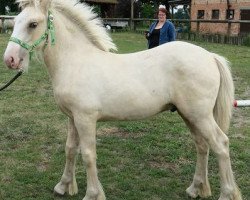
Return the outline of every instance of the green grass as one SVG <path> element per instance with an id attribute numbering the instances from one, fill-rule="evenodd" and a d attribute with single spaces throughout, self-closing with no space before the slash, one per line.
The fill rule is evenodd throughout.
<path id="1" fill-rule="evenodd" d="M 61 200 L 78 200 L 84 197 L 86 185 L 86 174 L 79 155 L 77 167 L 77 178 L 79 189 L 79 194 L 75 196 L 58 197 L 53 195 L 53 188 L 62 175 L 65 160 L 64 151 L 66 136 L 66 118 L 59 110 L 54 101 L 52 87 L 45 67 L 33 61 L 28 72 L 21 77 L 5 91 L 0 93 L 0 200 L 48 200 L 52 199 Z M 97 146 L 99 177 L 103 185 L 108 200 L 182 200 L 189 199 L 184 191 L 191 183 L 195 167 L 196 154 L 194 145 L 188 130 L 177 113 L 166 112 L 146 120 L 131 122 L 120 122 L 98 123 L 98 131 Z M 249 199 L 250 195 L 250 108 L 239 108 L 235 110 L 229 134 L 230 142 L 232 163 L 237 182 L 241 189 L 244 199 Z M 218 53 L 228 58 L 232 64 L 232 71 L 236 88 L 236 98 L 250 99 L 250 48 L 237 46 L 203 43 L 195 43 L 211 51 Z M 119 49 L 119 53 L 133 52 L 146 49 L 146 41 L 143 35 L 127 33 L 113 33 L 112 36 Z M 213 195 L 209 200 L 219 199 L 219 180 L 217 162 L 214 155 L 210 152 L 209 169 L 209 177 Z M 0 58 L 0 85 L 10 79 L 15 73 L 6 68 Z M 3 55 L 9 35 L 0 35 L 0 55 Z"/>

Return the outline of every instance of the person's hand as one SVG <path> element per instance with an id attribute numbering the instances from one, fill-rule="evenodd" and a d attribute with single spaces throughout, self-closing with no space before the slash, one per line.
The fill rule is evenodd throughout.
<path id="1" fill-rule="evenodd" d="M 150 35 L 149 31 L 145 31 L 144 34 L 145 34 L 145 38 L 148 39 L 149 39 Z"/>

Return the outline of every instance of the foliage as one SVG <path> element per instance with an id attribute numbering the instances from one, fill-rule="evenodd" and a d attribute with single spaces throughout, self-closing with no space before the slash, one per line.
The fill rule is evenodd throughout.
<path id="1" fill-rule="evenodd" d="M 170 7 L 168 1 L 169 0 L 160 0 L 154 1 L 143 0 L 139 1 L 141 2 L 141 9 L 142 13 L 146 13 L 143 16 L 143 17 L 148 18 L 157 18 L 157 16 L 155 16 L 156 13 L 158 9 L 159 5 L 165 5 L 167 10 L 170 12 Z"/>
<path id="2" fill-rule="evenodd" d="M 140 17 L 147 18 L 152 18 L 156 17 L 154 15 L 157 9 L 160 4 L 166 5 L 167 9 L 169 9 L 168 0 L 162 1 L 158 0 L 154 1 L 146 0 L 141 0 L 137 1 L 134 1 L 134 15 L 137 19 L 140 15 Z M 131 14 L 131 0 L 119 0 L 117 5 L 116 8 L 116 17 L 122 17 L 129 18 Z"/>
<path id="3" fill-rule="evenodd" d="M 131 4 L 129 0 L 119 0 L 119 2 L 116 7 L 115 13 L 116 17 L 119 17 L 130 18 L 131 9 L 129 8 L 131 8 Z"/>
<path id="4" fill-rule="evenodd" d="M 243 44 L 250 47 L 250 34 L 244 39 Z"/>
<path id="5" fill-rule="evenodd" d="M 174 19 L 189 19 L 189 16 L 186 9 L 180 8 L 178 9 L 177 10 L 177 11 L 174 15 Z"/>
<path id="6" fill-rule="evenodd" d="M 59 110 L 55 103 L 50 80 L 45 68 L 33 60 L 30 66 L 29 72 L 23 75 L 6 90 L 0 94 L 0 200 L 75 200 L 82 199 L 85 193 L 86 185 L 86 175 L 80 155 L 76 170 L 77 181 L 79 188 L 79 195 L 59 197 L 53 195 L 53 188 L 62 175 L 65 161 L 64 149 L 65 145 L 67 119 Z M 145 120 L 126 122 L 106 122 L 98 123 L 97 148 L 99 176 L 102 183 L 108 199 L 115 200 L 125 199 L 130 200 L 146 199 L 159 200 L 188 200 L 185 190 L 191 182 L 195 168 L 196 156 L 195 148 L 189 132 L 180 117 L 177 113 L 164 112 L 160 115 Z M 250 187 L 249 183 L 250 177 L 250 159 L 249 155 L 250 147 L 250 108 L 240 108 L 235 110 L 229 133 L 232 165 L 237 181 L 245 200 L 250 196 Z M 195 43 L 211 51 L 226 56 L 232 63 L 232 70 L 236 87 L 236 98 L 249 99 L 250 92 L 249 88 L 250 82 L 250 47 L 203 43 Z M 143 35 L 128 33 L 113 33 L 112 36 L 119 49 L 119 53 L 128 53 L 146 49 L 146 41 Z M 217 160 L 211 151 L 209 162 L 209 174 L 213 195 L 206 200 L 216 200 L 219 196 L 219 181 Z M 4 66 L 2 59 L 0 59 L 0 81 L 1 85 L 15 74 Z M 0 55 L 2 55 L 8 40 L 9 35 L 0 35 Z"/>
<path id="7" fill-rule="evenodd" d="M 117 6 L 116 5 L 115 16 L 117 17 L 130 18 L 131 16 L 131 1 L 129 0 L 119 0 Z M 139 2 L 135 2 L 134 5 L 134 16 L 135 18 L 139 17 L 139 10 L 140 4 Z"/>
<path id="8" fill-rule="evenodd" d="M 158 7 L 158 5 L 163 4 L 161 5 L 166 5 L 167 8 L 168 4 L 168 0 L 157 0 L 153 1 L 149 0 L 141 0 L 139 1 L 143 4 L 150 4 L 156 6 L 154 7 Z"/>
<path id="9" fill-rule="evenodd" d="M 99 5 L 94 5 L 93 7 L 93 11 L 97 14 L 99 15 L 97 16 L 101 16 L 101 9 Z"/>
<path id="10" fill-rule="evenodd" d="M 155 18 L 155 10 L 153 6 L 150 4 L 146 3 L 142 5 L 141 12 L 141 17 L 144 18 Z"/>
<path id="11" fill-rule="evenodd" d="M 12 12 L 16 12 L 18 11 L 18 7 L 16 3 L 15 4 L 15 0 L 0 0 L 0 15 L 4 15 L 9 13 L 6 13 L 5 7 L 8 6 L 9 6 L 11 12 L 14 13 Z"/>
<path id="12" fill-rule="evenodd" d="M 161 4 L 166 5 L 167 9 L 169 9 L 169 7 L 168 0 L 158 0 L 154 1 L 146 0 L 139 0 L 134 2 L 134 17 L 137 18 L 141 17 L 146 18 L 152 18 L 156 17 L 154 15 L 160 3 Z M 115 13 L 115 17 L 119 17 L 130 18 L 131 14 L 131 0 L 118 0 L 118 3 L 116 7 Z M 16 14 L 18 11 L 18 7 L 16 3 L 15 5 L 15 0 L 0 0 L 0 14 L 7 14 L 5 9 L 6 5 L 10 7 L 11 14 Z M 100 14 L 101 14 L 100 7 L 98 6 L 94 6 L 96 12 Z M 84 0 L 79 0 L 80 2 L 84 2 Z"/>

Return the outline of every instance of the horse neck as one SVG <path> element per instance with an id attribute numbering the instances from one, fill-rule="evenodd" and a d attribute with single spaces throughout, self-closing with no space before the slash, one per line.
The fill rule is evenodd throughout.
<path id="1" fill-rule="evenodd" d="M 89 40 L 84 34 L 84 32 L 74 23 L 73 23 L 66 17 L 62 14 L 54 11 L 53 13 L 55 16 L 54 24 L 55 28 L 55 46 L 48 45 L 45 49 L 44 54 L 44 60 L 47 67 L 48 67 L 49 73 L 53 80 L 60 71 L 64 71 L 63 67 L 68 67 L 71 60 L 73 62 L 80 59 L 84 61 L 84 57 L 89 57 L 89 54 L 99 50 Z"/>

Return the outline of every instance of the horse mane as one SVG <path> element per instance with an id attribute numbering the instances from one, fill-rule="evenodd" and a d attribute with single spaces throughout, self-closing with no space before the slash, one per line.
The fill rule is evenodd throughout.
<path id="1" fill-rule="evenodd" d="M 89 40 L 98 48 L 104 51 L 117 50 L 116 45 L 113 43 L 111 38 L 104 27 L 102 21 L 99 17 L 98 18 L 96 13 L 94 13 L 92 7 L 89 6 L 85 3 L 80 3 L 76 0 L 49 0 L 50 5 L 49 9 L 53 10 L 54 9 L 66 16 L 79 26 L 81 30 L 83 30 Z M 40 4 L 36 2 L 45 1 L 43 0 L 16 0 L 16 2 L 20 4 L 18 5 L 22 7 L 27 5 L 40 6 L 38 5 Z"/>
<path id="2" fill-rule="evenodd" d="M 33 0 L 17 0 L 15 1 L 18 5 L 19 3 L 19 7 L 22 8 L 28 5 L 34 5 L 35 4 Z"/>

